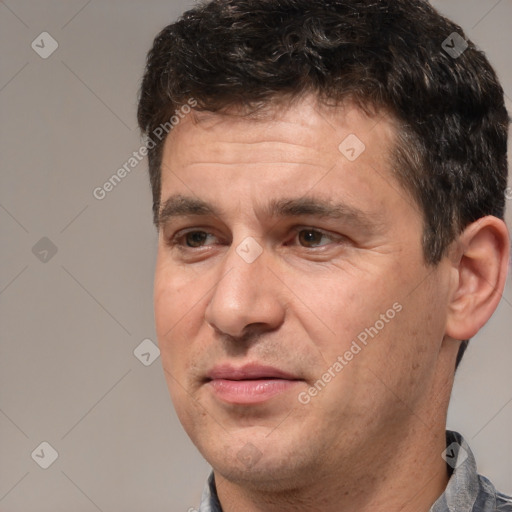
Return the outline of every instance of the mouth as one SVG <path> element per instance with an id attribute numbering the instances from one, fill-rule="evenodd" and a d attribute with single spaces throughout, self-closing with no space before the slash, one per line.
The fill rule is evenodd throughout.
<path id="1" fill-rule="evenodd" d="M 231 404 L 244 405 L 251 405 L 265 402 L 278 395 L 290 390 L 303 380 L 289 373 L 273 367 L 256 364 L 249 364 L 241 367 L 236 367 L 229 365 L 220 365 L 213 368 L 208 374 L 205 383 L 211 390 L 216 398 Z"/>

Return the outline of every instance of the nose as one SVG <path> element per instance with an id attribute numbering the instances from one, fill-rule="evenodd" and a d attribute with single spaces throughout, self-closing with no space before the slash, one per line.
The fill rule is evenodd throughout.
<path id="1" fill-rule="evenodd" d="M 259 332 L 278 328 L 284 320 L 285 310 L 283 295 L 284 284 L 277 278 L 278 270 L 271 271 L 272 257 L 265 249 L 253 262 L 250 258 L 245 258 L 241 250 L 242 243 L 237 246 L 233 242 L 219 269 L 219 280 L 213 290 L 211 299 L 205 311 L 205 319 L 217 332 L 237 338 L 241 338 L 254 328 Z"/>

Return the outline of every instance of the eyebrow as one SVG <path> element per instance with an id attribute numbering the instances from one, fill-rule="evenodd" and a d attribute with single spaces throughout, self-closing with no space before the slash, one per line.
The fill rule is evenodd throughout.
<path id="1" fill-rule="evenodd" d="M 309 216 L 314 216 L 322 218 L 341 219 L 356 225 L 361 228 L 368 228 L 375 225 L 377 219 L 371 214 L 341 202 L 334 202 L 330 200 L 310 197 L 302 197 L 300 198 L 289 198 L 273 199 L 264 207 L 263 212 L 268 218 L 279 218 Z M 212 216 L 220 218 L 223 216 L 223 211 L 215 206 L 198 198 L 177 194 L 171 196 L 163 203 L 158 216 L 158 226 L 163 226 L 173 218 L 195 216 Z"/>

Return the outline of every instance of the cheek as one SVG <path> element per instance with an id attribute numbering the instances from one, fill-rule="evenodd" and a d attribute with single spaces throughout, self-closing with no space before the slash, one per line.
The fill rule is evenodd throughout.
<path id="1" fill-rule="evenodd" d="M 426 390 L 434 374 L 444 334 L 444 306 L 429 282 L 429 277 L 411 293 L 403 290 L 399 301 L 403 309 L 386 326 L 382 337 L 373 344 L 370 353 L 372 366 L 378 378 L 391 389 L 395 390 L 395 394 L 400 397 L 404 403 L 414 403 Z"/>
<path id="2" fill-rule="evenodd" d="M 179 303 L 176 298 L 175 288 L 170 280 L 165 278 L 157 269 L 154 288 L 154 311 L 156 328 L 159 341 L 162 342 L 167 338 L 166 334 L 173 329 L 173 323 L 178 318 L 179 308 Z"/>
<path id="3" fill-rule="evenodd" d="M 154 288 L 154 292 L 153 296 L 154 302 L 155 321 L 158 335 L 163 336 L 168 333 L 172 334 L 175 330 L 180 328 L 185 316 L 191 312 L 198 291 L 196 286 L 188 279 L 187 274 L 180 269 L 166 262 L 164 257 L 159 254 L 155 271 Z"/>
<path id="4" fill-rule="evenodd" d="M 166 370 L 175 373 L 180 366 L 180 361 L 184 356 L 184 349 L 187 345 L 178 341 L 186 337 L 184 331 L 190 323 L 190 315 L 193 309 L 189 304 L 193 299 L 187 291 L 189 289 L 176 272 L 172 272 L 164 265 L 157 263 L 154 285 L 154 311 L 156 331 L 163 365 Z"/>
<path id="5" fill-rule="evenodd" d="M 352 269 L 350 271 L 335 269 L 335 273 L 328 272 L 322 276 L 318 275 L 313 278 L 308 273 L 298 274 L 289 281 L 293 284 L 292 289 L 300 290 L 295 301 L 295 311 L 305 331 L 309 333 L 309 338 L 317 344 L 323 353 L 332 353 L 331 356 L 337 356 L 340 350 L 345 350 L 357 336 L 378 323 L 379 333 L 382 329 L 380 316 L 390 310 L 394 318 L 396 312 L 392 308 L 399 294 L 391 282 L 382 275 L 373 273 L 364 269 Z"/>
<path id="6" fill-rule="evenodd" d="M 189 344 L 184 342 L 187 338 L 187 334 L 184 330 L 188 323 L 186 319 L 183 292 L 165 272 L 160 272 L 157 266 L 154 290 L 154 310 L 156 330 L 162 366 L 168 389 L 177 414 L 184 426 L 189 423 L 187 400 L 187 395 L 184 391 L 188 386 L 186 369 L 188 365 L 189 353 Z"/>

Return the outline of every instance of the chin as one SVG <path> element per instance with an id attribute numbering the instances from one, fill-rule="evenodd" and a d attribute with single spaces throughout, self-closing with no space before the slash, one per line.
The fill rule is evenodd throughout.
<path id="1" fill-rule="evenodd" d="M 261 492 L 277 492 L 290 491 L 297 487 L 303 486 L 307 483 L 308 478 L 304 476 L 306 472 L 294 466 L 292 468 L 290 459 L 282 459 L 279 461 L 269 461 L 262 458 L 257 464 L 251 467 L 246 467 L 237 460 L 230 459 L 230 460 L 225 459 L 221 461 L 210 460 L 208 461 L 215 471 L 224 478 L 235 484 L 241 485 L 245 488 Z"/>
<path id="2" fill-rule="evenodd" d="M 246 432 L 240 431 L 231 435 L 226 433 L 215 447 L 205 439 L 200 442 L 195 443 L 199 451 L 216 472 L 231 482 L 261 491 L 284 491 L 291 490 L 298 485 L 304 485 L 311 481 L 311 475 L 317 475 L 326 458 L 320 455 L 319 447 L 312 447 L 311 438 L 307 444 L 307 439 L 295 438 L 288 432 L 282 432 L 280 437 L 277 431 L 269 434 L 269 429 L 254 427 Z"/>

